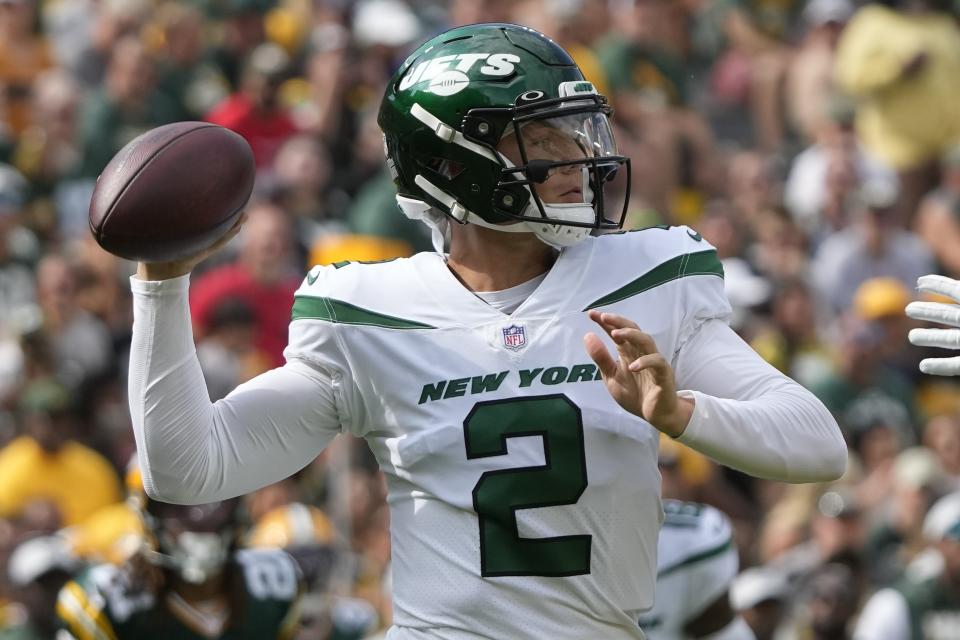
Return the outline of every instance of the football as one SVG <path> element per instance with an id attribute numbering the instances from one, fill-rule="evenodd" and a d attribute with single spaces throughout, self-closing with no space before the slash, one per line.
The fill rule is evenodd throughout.
<path id="1" fill-rule="evenodd" d="M 155 128 L 134 139 L 114 156 L 98 178 L 89 207 L 90 228 L 99 245 L 112 254 L 131 260 L 149 262 L 173 261 L 187 257 L 209 247 L 235 223 L 249 199 L 253 188 L 256 170 L 252 150 L 242 137 L 229 129 L 205 122 L 179 122 Z"/>

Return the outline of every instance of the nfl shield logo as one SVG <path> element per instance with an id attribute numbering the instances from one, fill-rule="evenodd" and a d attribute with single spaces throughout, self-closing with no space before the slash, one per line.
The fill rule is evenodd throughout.
<path id="1" fill-rule="evenodd" d="M 509 349 L 516 351 L 525 346 L 525 331 L 523 326 L 513 325 L 502 329 L 503 335 L 504 345 Z"/>

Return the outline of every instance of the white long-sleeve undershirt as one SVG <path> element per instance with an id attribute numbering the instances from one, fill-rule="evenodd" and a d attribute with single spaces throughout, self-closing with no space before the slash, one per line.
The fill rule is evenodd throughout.
<path id="1" fill-rule="evenodd" d="M 297 359 L 242 384 L 222 400 L 211 404 L 194 346 L 188 302 L 189 276 L 174 279 L 153 282 L 131 279 L 134 302 L 134 319 L 128 392 L 140 467 L 147 495 L 175 503 L 204 503 L 244 494 L 283 479 L 311 462 L 341 429 L 335 399 L 336 378 Z"/>
<path id="2" fill-rule="evenodd" d="M 134 320 L 129 383 L 129 400 L 145 490 L 153 497 L 174 503 L 203 503 L 243 494 L 289 476 L 313 460 L 341 429 L 337 403 L 339 376 L 297 359 L 244 383 L 219 402 L 210 403 L 194 344 L 188 304 L 189 276 L 158 282 L 131 279 L 134 302 Z M 680 392 L 696 400 L 693 416 L 680 441 L 724 464 L 759 477 L 792 482 L 808 482 L 837 478 L 846 466 L 846 449 L 835 420 L 813 395 L 765 363 L 720 320 L 708 320 L 685 343 L 674 361 L 678 385 L 698 390 Z"/>
<path id="3" fill-rule="evenodd" d="M 675 362 L 675 377 L 681 396 L 695 399 L 695 409 L 688 425 L 678 441 L 725 465 L 760 478 L 797 483 L 834 480 L 844 473 L 847 460 L 846 446 L 836 421 L 826 407 L 809 391 L 768 364 L 728 326 L 720 320 L 708 320 L 702 324 L 681 348 Z"/>

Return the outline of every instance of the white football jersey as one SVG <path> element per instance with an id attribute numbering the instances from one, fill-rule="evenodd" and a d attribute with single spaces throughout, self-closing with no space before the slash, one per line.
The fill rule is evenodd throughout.
<path id="1" fill-rule="evenodd" d="M 583 345 L 583 334 L 599 330 L 584 311 L 596 307 L 628 316 L 655 339 L 660 351 L 670 360 L 702 321 L 729 315 L 720 266 L 713 248 L 686 226 L 601 236 L 564 250 L 537 290 L 509 316 L 482 302 L 455 278 L 441 255 L 429 253 L 382 263 L 347 263 L 313 269 L 296 295 L 287 354 L 331 372 L 343 431 L 366 438 L 387 477 L 391 515 L 395 626 L 388 638 L 640 638 L 639 614 L 653 605 L 658 530 L 662 519 L 657 462 L 658 433 L 645 421 L 621 409 L 609 395 Z"/>
<path id="2" fill-rule="evenodd" d="M 684 632 L 684 628 L 727 591 L 738 571 L 739 561 L 737 549 L 732 538 L 732 527 L 727 517 L 717 509 L 702 504 L 672 500 L 663 500 L 665 516 L 659 536 L 656 590 L 656 601 L 653 609 L 643 614 L 638 622 L 649 640 L 683 640 L 688 637 Z"/>

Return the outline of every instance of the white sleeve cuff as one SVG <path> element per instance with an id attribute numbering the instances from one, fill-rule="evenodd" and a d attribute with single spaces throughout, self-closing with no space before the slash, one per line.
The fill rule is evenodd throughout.
<path id="1" fill-rule="evenodd" d="M 169 279 L 155 281 L 143 280 L 135 276 L 130 276 L 131 291 L 135 294 L 148 295 L 157 295 L 161 296 L 169 293 L 177 294 L 189 291 L 190 273 L 181 276 Z"/>

